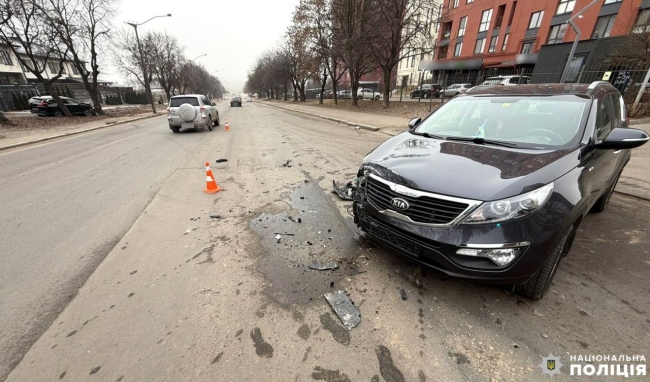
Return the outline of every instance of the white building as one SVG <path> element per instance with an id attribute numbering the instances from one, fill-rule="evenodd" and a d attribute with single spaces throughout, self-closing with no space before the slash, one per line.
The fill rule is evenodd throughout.
<path id="1" fill-rule="evenodd" d="M 36 82 L 36 76 L 27 69 L 23 67 L 11 48 L 5 45 L 0 45 L 0 85 L 20 84 L 24 84 Z M 64 60 L 64 70 L 59 80 L 64 81 L 68 80 L 80 82 L 81 76 L 75 66 L 68 60 Z M 58 74 L 59 68 L 59 62 L 48 58 L 47 67 L 43 74 L 44 77 L 49 78 Z M 19 55 L 29 65 L 31 65 L 31 61 L 25 53 Z"/>
<path id="2" fill-rule="evenodd" d="M 401 87 L 404 82 L 408 86 L 415 86 L 419 84 L 420 76 L 424 76 L 423 83 L 432 78 L 429 72 L 419 72 L 418 68 L 420 60 L 431 60 L 435 51 L 435 44 L 438 39 L 439 21 L 443 0 L 434 0 L 434 6 L 425 12 L 419 14 L 419 21 L 426 23 L 428 32 L 427 38 L 417 42 L 417 46 L 413 46 L 409 49 L 402 52 L 401 56 L 408 54 L 408 56 L 400 61 L 398 65 L 397 76 L 397 88 Z"/>

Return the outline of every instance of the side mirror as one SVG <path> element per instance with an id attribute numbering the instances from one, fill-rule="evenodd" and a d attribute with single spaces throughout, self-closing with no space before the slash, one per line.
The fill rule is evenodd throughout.
<path id="1" fill-rule="evenodd" d="M 216 103 L 212 102 L 211 104 L 212 106 L 216 106 Z"/>
<path id="2" fill-rule="evenodd" d="M 650 140 L 650 138 L 646 132 L 641 130 L 630 128 L 614 128 L 605 139 L 597 144 L 598 149 L 610 149 L 614 150 L 627 149 L 632 149 L 641 146 Z"/>
<path id="3" fill-rule="evenodd" d="M 413 131 L 420 123 L 422 119 L 419 117 L 417 118 L 415 118 L 409 121 L 408 126 L 409 131 Z"/>

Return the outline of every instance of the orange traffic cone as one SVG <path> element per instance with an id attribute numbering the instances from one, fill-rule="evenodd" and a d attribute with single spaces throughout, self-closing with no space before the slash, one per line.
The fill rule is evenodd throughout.
<path id="1" fill-rule="evenodd" d="M 225 126 L 225 131 L 230 131 L 230 127 L 227 120 L 226 119 Z"/>
<path id="2" fill-rule="evenodd" d="M 209 194 L 213 194 L 223 190 L 223 189 L 219 187 L 215 180 L 211 170 L 208 162 L 206 162 L 206 189 L 202 191 Z"/>

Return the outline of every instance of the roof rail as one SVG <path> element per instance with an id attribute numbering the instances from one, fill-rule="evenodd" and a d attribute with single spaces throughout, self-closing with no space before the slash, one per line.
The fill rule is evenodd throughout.
<path id="1" fill-rule="evenodd" d="M 588 90 L 592 90 L 595 89 L 596 86 L 603 84 L 611 84 L 607 81 L 594 81 L 588 86 Z"/>

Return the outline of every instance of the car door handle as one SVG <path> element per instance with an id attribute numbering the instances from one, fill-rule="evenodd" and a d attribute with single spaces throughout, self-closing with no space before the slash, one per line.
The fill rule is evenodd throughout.
<path id="1" fill-rule="evenodd" d="M 622 150 L 620 149 L 615 151 L 612 153 L 616 156 L 618 156 L 621 152 Z"/>

